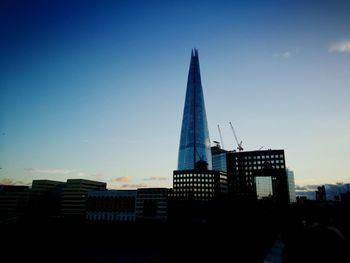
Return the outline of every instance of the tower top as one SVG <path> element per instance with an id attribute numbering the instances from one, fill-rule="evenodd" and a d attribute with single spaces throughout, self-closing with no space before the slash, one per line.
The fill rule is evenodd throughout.
<path id="1" fill-rule="evenodd" d="M 203 161 L 208 164 L 208 168 L 211 169 L 212 165 L 209 134 L 205 109 L 204 98 L 201 81 L 200 69 L 198 53 L 198 49 L 194 48 L 191 51 L 191 57 L 187 83 L 186 95 L 183 115 L 178 161 L 178 170 L 183 170 L 194 169 L 198 161 Z"/>

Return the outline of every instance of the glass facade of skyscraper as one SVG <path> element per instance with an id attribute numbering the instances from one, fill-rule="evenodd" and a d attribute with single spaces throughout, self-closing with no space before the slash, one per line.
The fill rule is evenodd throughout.
<path id="1" fill-rule="evenodd" d="M 264 197 L 268 197 L 272 196 L 272 182 L 271 177 L 255 177 L 256 191 L 258 200 L 259 199 L 263 199 Z"/>
<path id="2" fill-rule="evenodd" d="M 211 146 L 212 164 L 212 169 L 215 170 L 222 171 L 226 173 L 227 171 L 226 157 L 227 151 L 217 146 L 213 146 L 212 148 Z"/>
<path id="3" fill-rule="evenodd" d="M 208 169 L 212 169 L 212 160 L 211 155 L 209 134 L 207 122 L 204 98 L 201 82 L 200 70 L 199 63 L 198 52 L 195 48 L 192 52 L 188 78 L 185 102 L 183 116 L 179 149 L 178 162 L 178 170 L 187 170 L 195 168 L 195 163 L 201 160 L 208 162 Z"/>
<path id="4" fill-rule="evenodd" d="M 295 184 L 294 177 L 294 172 L 292 171 L 287 169 L 288 186 L 290 202 L 292 203 L 296 202 Z"/>

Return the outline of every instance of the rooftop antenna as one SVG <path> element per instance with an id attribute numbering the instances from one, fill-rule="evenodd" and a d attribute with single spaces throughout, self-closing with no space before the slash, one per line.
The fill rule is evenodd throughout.
<path id="1" fill-rule="evenodd" d="M 222 149 L 224 149 L 224 146 L 221 132 L 220 127 L 221 126 L 217 125 L 220 137 L 220 138 Z"/>

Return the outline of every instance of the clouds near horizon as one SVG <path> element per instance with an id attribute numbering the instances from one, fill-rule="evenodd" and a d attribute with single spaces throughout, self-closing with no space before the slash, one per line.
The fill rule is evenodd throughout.
<path id="1" fill-rule="evenodd" d="M 50 169 L 32 168 L 24 168 L 25 171 L 35 173 L 39 173 L 56 174 L 69 174 L 75 172 L 76 172 L 76 170 L 66 169 Z M 81 175 L 82 175 L 80 171 L 78 174 Z"/>
<path id="2" fill-rule="evenodd" d="M 340 53 L 350 53 L 350 40 L 346 40 L 338 42 L 332 44 L 329 48 L 329 52 L 331 53 L 335 52 Z"/>
<path id="3" fill-rule="evenodd" d="M 130 176 L 120 176 L 122 177 L 117 177 L 111 181 L 120 182 L 128 182 L 132 181 L 132 177 Z"/>
<path id="4" fill-rule="evenodd" d="M 154 176 L 150 176 L 152 177 L 144 178 L 145 181 L 164 181 L 170 179 L 167 177 L 162 177 Z"/>
<path id="5" fill-rule="evenodd" d="M 32 183 L 26 183 L 22 181 L 16 181 L 9 178 L 3 178 L 1 179 L 0 180 L 0 185 L 29 185 Z"/>
<path id="6" fill-rule="evenodd" d="M 125 188 L 129 189 L 142 188 L 147 187 L 147 185 L 142 183 L 138 184 L 124 184 L 119 187 L 121 188 Z"/>

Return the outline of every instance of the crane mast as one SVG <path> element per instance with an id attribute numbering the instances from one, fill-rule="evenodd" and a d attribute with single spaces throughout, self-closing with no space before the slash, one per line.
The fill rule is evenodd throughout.
<path id="1" fill-rule="evenodd" d="M 221 126 L 217 125 L 220 137 L 220 138 L 222 149 L 224 149 L 224 146 L 221 132 L 220 127 Z"/>
<path id="2" fill-rule="evenodd" d="M 238 140 L 232 124 L 233 123 L 229 122 L 230 125 L 234 136 L 237 144 L 237 147 L 238 151 L 243 151 L 242 142 L 242 141 L 239 142 Z"/>

